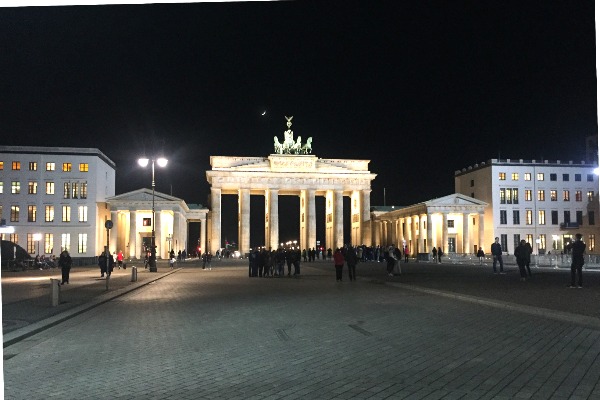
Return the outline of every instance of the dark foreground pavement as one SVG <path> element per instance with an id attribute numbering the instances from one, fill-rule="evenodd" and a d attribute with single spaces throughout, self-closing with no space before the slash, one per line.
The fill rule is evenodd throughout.
<path id="1" fill-rule="evenodd" d="M 159 274 L 139 273 L 137 283 L 128 282 L 126 274 L 117 289 L 118 277 L 114 277 L 115 289 L 107 293 L 95 277 L 73 274 L 60 312 L 13 289 L 32 277 L 2 277 L 3 319 L 22 323 L 4 327 L 4 364 L 5 398 L 16 399 L 264 399 L 344 399 L 351 398 L 376 399 L 583 398 L 600 399 L 600 327 L 599 318 L 600 273 L 586 271 L 584 289 L 567 289 L 569 272 L 546 269 L 534 270 L 534 278 L 522 283 L 513 267 L 504 275 L 492 275 L 490 267 L 406 263 L 401 276 L 387 277 L 380 263 L 358 264 L 359 281 L 335 283 L 333 266 L 328 263 L 302 264 L 302 278 L 248 278 L 246 265 L 240 262 L 216 262 L 212 271 L 204 271 L 190 264 L 173 272 L 161 267 Z M 29 292 L 39 294 L 45 284 L 32 280 Z M 37 333 L 19 334 L 37 323 Z M 44 325 L 46 321 L 58 318 L 59 322 Z"/>

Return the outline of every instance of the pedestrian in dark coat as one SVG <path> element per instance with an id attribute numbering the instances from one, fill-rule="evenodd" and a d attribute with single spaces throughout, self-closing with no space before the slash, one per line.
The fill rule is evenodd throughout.
<path id="1" fill-rule="evenodd" d="M 344 257 L 340 248 L 337 248 L 333 256 L 334 264 L 336 271 L 336 281 L 342 282 L 342 277 L 344 261 Z"/>
<path id="2" fill-rule="evenodd" d="M 72 264 L 72 260 L 67 250 L 65 249 L 60 255 L 59 261 L 58 263 L 61 269 L 62 275 L 62 280 L 61 285 L 64 285 L 65 283 L 69 284 L 69 277 L 70 271 Z"/>
<path id="3" fill-rule="evenodd" d="M 442 255 L 443 257 L 443 252 L 441 248 L 442 247 L 439 247 L 437 248 L 438 262 L 441 263 Z"/>
<path id="4" fill-rule="evenodd" d="M 526 267 L 528 274 L 529 277 L 532 277 L 532 274 L 530 268 L 531 255 L 533 251 L 531 244 L 528 242 L 526 242 L 526 247 L 528 251 L 528 256 L 526 262 Z"/>
<path id="5" fill-rule="evenodd" d="M 497 262 L 499 262 L 500 272 L 500 274 L 504 274 L 503 268 L 502 247 L 500 243 L 499 244 L 499 239 L 497 236 L 494 243 L 491 246 L 491 253 L 493 257 L 493 271 L 495 275 L 497 273 L 496 266 Z"/>
<path id="6" fill-rule="evenodd" d="M 575 241 L 567 246 L 567 250 L 571 251 L 572 258 L 571 269 L 571 283 L 570 288 L 575 288 L 575 283 L 576 273 L 578 276 L 578 288 L 582 288 L 582 268 L 585 262 L 584 258 L 585 248 L 585 243 L 581 240 L 583 236 L 579 233 L 575 235 L 576 237 Z"/>
<path id="7" fill-rule="evenodd" d="M 525 281 L 527 276 L 526 269 L 526 264 L 530 254 L 526 245 L 526 241 L 523 239 L 520 243 L 515 250 L 515 254 L 521 277 L 521 281 Z"/>
<path id="8" fill-rule="evenodd" d="M 345 259 L 346 262 L 348 267 L 349 273 L 349 277 L 350 281 L 355 281 L 356 279 L 356 267 L 358 260 L 357 254 L 356 253 L 353 247 L 349 247 L 346 252 Z"/>

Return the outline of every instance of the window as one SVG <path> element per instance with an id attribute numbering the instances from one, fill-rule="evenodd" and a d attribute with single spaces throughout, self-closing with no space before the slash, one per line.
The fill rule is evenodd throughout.
<path id="1" fill-rule="evenodd" d="M 538 173 L 537 176 L 537 180 L 540 181 L 544 181 L 544 173 Z"/>
<path id="2" fill-rule="evenodd" d="M 70 222 L 71 220 L 70 216 L 71 214 L 71 207 L 68 205 L 63 205 L 62 208 L 62 222 Z"/>
<path id="3" fill-rule="evenodd" d="M 563 201 L 570 201 L 570 192 L 567 190 L 563 190 Z"/>
<path id="4" fill-rule="evenodd" d="M 16 181 L 12 181 L 11 184 L 11 193 L 14 194 L 20 194 L 20 182 Z"/>
<path id="5" fill-rule="evenodd" d="M 595 250 L 595 234 L 590 234 L 588 238 L 588 248 L 590 252 L 594 252 Z"/>
<path id="6" fill-rule="evenodd" d="M 525 201 L 532 201 L 532 190 L 530 189 L 526 189 L 525 192 Z"/>
<path id="7" fill-rule="evenodd" d="M 52 205 L 46 205 L 45 208 L 45 222 L 53 222 L 54 220 L 54 206 Z"/>
<path id="8" fill-rule="evenodd" d="M 589 182 L 593 182 L 594 180 L 594 175 L 592 174 L 587 174 L 587 181 Z"/>
<path id="9" fill-rule="evenodd" d="M 545 201 L 545 190 L 538 190 L 537 200 L 540 201 Z"/>
<path id="10" fill-rule="evenodd" d="M 447 222 L 448 228 L 454 228 L 454 220 L 448 220 Z"/>
<path id="11" fill-rule="evenodd" d="M 65 233 L 61 234 L 61 251 L 64 250 L 66 250 L 70 252 L 70 234 L 68 233 Z"/>
<path id="12" fill-rule="evenodd" d="M 89 168 L 89 167 L 88 163 L 80 163 L 79 166 L 79 171 L 82 172 L 88 172 Z"/>
<path id="13" fill-rule="evenodd" d="M 474 181 L 472 178 L 470 181 L 470 187 L 474 187 Z"/>
<path id="14" fill-rule="evenodd" d="M 28 194 L 37 194 L 37 186 L 38 186 L 36 181 L 31 181 L 29 182 L 28 183 Z"/>
<path id="15" fill-rule="evenodd" d="M 37 162 L 29 162 L 29 170 L 32 171 L 37 171 Z"/>
<path id="16" fill-rule="evenodd" d="M 569 210 L 565 210 L 564 213 L 564 222 L 565 224 L 569 224 L 571 221 L 570 216 L 570 212 Z"/>
<path id="17" fill-rule="evenodd" d="M 581 181 L 582 179 L 582 178 L 581 174 L 574 174 L 574 180 L 577 181 Z"/>
<path id="18" fill-rule="evenodd" d="M 37 214 L 37 207 L 34 205 L 29 205 L 28 208 L 28 222 L 36 222 Z"/>
<path id="19" fill-rule="evenodd" d="M 151 226 L 151 218 L 143 218 L 142 223 L 143 226 Z"/>
<path id="20" fill-rule="evenodd" d="M 12 170 L 20 170 L 21 168 L 21 163 L 18 161 L 13 161 L 12 164 Z"/>
<path id="21" fill-rule="evenodd" d="M 538 224 L 540 225 L 544 225 L 546 224 L 545 217 L 545 210 L 538 210 Z"/>
<path id="22" fill-rule="evenodd" d="M 519 174 L 517 173 L 512 173 L 511 175 L 511 179 L 514 181 L 518 181 L 519 179 Z"/>
<path id="23" fill-rule="evenodd" d="M 515 249 L 519 246 L 520 242 L 520 234 L 514 234 L 513 237 L 513 244 Z"/>
<path id="24" fill-rule="evenodd" d="M 55 171 L 55 163 L 53 162 L 47 162 L 46 165 L 46 171 Z"/>
<path id="25" fill-rule="evenodd" d="M 65 172 L 71 172 L 72 168 L 72 164 L 70 163 L 63 163 L 62 166 L 62 171 Z"/>
<path id="26" fill-rule="evenodd" d="M 80 185 L 80 198 L 83 199 L 87 199 L 87 182 L 82 182 Z"/>
<path id="27" fill-rule="evenodd" d="M 504 189 L 500 189 L 500 204 L 505 204 L 506 202 L 506 190 Z"/>
<path id="28" fill-rule="evenodd" d="M 533 221 L 532 220 L 532 210 L 529 209 L 525 211 L 526 213 L 526 225 L 532 225 Z"/>
<path id="29" fill-rule="evenodd" d="M 13 205 L 12 207 L 11 205 L 11 210 L 10 221 L 13 222 L 19 222 L 19 214 L 20 210 L 19 206 Z"/>
<path id="30" fill-rule="evenodd" d="M 588 191 L 587 193 L 588 201 L 593 201 L 594 197 L 594 191 Z"/>
<path id="31" fill-rule="evenodd" d="M 527 181 L 531 181 L 531 173 L 524 173 L 524 180 Z"/>
<path id="32" fill-rule="evenodd" d="M 53 234 L 49 233 L 46 233 L 44 239 L 44 250 L 45 254 L 49 254 L 53 253 Z"/>
<path id="33" fill-rule="evenodd" d="M 506 174 L 504 172 L 500 172 L 499 175 L 499 180 L 506 180 Z"/>
<path id="34" fill-rule="evenodd" d="M 506 188 L 506 203 L 508 204 L 512 204 L 512 189 L 508 188 L 507 190 Z"/>
<path id="35" fill-rule="evenodd" d="M 518 190 L 517 188 L 513 188 L 512 191 L 512 203 L 514 204 L 518 204 Z"/>
<path id="36" fill-rule="evenodd" d="M 27 253 L 30 254 L 34 254 L 36 253 L 35 246 L 35 242 L 33 239 L 33 235 L 32 233 L 28 233 L 27 236 Z"/>
<path id="37" fill-rule="evenodd" d="M 519 225 L 520 223 L 520 211 L 518 210 L 513 210 L 513 224 L 515 225 Z"/>
<path id="38" fill-rule="evenodd" d="M 78 199 L 78 184 L 75 182 L 73 182 L 72 185 L 72 198 L 76 199 L 77 197 Z"/>
<path id="39" fill-rule="evenodd" d="M 534 242 L 533 237 L 533 235 L 531 234 L 527 234 L 526 237 L 526 242 L 529 242 L 527 243 L 532 244 Z"/>
<path id="40" fill-rule="evenodd" d="M 540 234 L 539 239 L 540 239 L 539 248 L 541 250 L 545 250 L 543 251 L 545 254 L 546 246 L 546 234 Z"/>
<path id="41" fill-rule="evenodd" d="M 594 211 L 588 211 L 588 224 L 591 225 L 595 225 L 595 216 Z"/>
<path id="42" fill-rule="evenodd" d="M 501 234 L 500 237 L 500 242 L 502 250 L 503 251 L 507 251 L 507 234 Z"/>
<path id="43" fill-rule="evenodd" d="M 505 210 L 500 210 L 500 224 L 504 225 L 507 224 L 507 211 Z"/>
<path id="44" fill-rule="evenodd" d="M 0 194 L 3 194 L 3 182 L 0 182 Z"/>
<path id="45" fill-rule="evenodd" d="M 0 161 L 0 170 L 3 170 L 4 162 L 2 161 Z"/>
<path id="46" fill-rule="evenodd" d="M 78 212 L 79 222 L 87 222 L 88 218 L 87 213 L 88 215 L 88 206 L 79 206 L 78 208 Z"/>
<path id="47" fill-rule="evenodd" d="M 550 176 L 550 181 L 557 181 L 557 174 L 555 173 L 551 173 Z"/>
<path id="48" fill-rule="evenodd" d="M 54 193 L 54 182 L 46 182 L 46 194 L 51 195 L 55 194 Z"/>
<path id="49" fill-rule="evenodd" d="M 63 198 L 65 199 L 69 199 L 70 197 L 70 184 L 69 182 L 65 182 L 63 185 Z"/>
<path id="50" fill-rule="evenodd" d="M 582 201 L 582 192 L 581 190 L 577 190 L 575 196 L 575 201 L 580 202 Z"/>
<path id="51" fill-rule="evenodd" d="M 552 225 L 558 225 L 558 211 L 556 210 L 552 210 L 551 213 L 551 221 Z"/>
<path id="52" fill-rule="evenodd" d="M 550 200 L 553 201 L 557 201 L 557 191 L 555 190 L 550 190 Z"/>
<path id="53" fill-rule="evenodd" d="M 581 210 L 577 210 L 579 211 L 576 211 L 576 221 L 579 226 L 583 225 L 583 212 Z"/>
<path id="54" fill-rule="evenodd" d="M 562 177 L 563 181 L 569 181 L 569 174 L 562 174 Z"/>
<path id="55" fill-rule="evenodd" d="M 79 234 L 78 235 L 78 253 L 86 253 L 87 251 L 87 234 L 85 233 L 81 233 Z"/>

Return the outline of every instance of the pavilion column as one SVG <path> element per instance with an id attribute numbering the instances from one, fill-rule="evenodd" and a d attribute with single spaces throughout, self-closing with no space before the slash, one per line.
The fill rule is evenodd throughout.
<path id="1" fill-rule="evenodd" d="M 361 206 L 361 218 L 362 244 L 368 246 L 372 246 L 371 226 L 370 221 L 370 196 L 371 190 L 362 190 L 361 192 L 362 196 L 360 208 Z"/>
<path id="2" fill-rule="evenodd" d="M 243 254 L 249 253 L 250 249 L 250 189 L 239 189 L 238 200 L 239 209 L 238 218 L 238 244 L 240 253 Z"/>
<path id="3" fill-rule="evenodd" d="M 266 194 L 267 199 L 268 197 L 268 213 L 266 217 L 268 225 L 268 236 L 269 240 L 267 242 L 272 250 L 276 250 L 279 246 L 279 229 L 278 206 L 278 190 L 267 189 Z"/>
<path id="4" fill-rule="evenodd" d="M 211 230 L 209 248 L 210 252 L 214 255 L 221 247 L 221 189 L 215 188 L 211 188 Z"/>
<path id="5" fill-rule="evenodd" d="M 397 246 L 397 219 L 390 221 L 390 235 L 391 237 L 389 242 L 395 246 Z"/>
<path id="6" fill-rule="evenodd" d="M 434 246 L 433 239 L 433 234 L 432 217 L 428 210 L 426 218 L 427 230 L 427 245 L 425 249 L 424 247 L 424 252 L 430 252 L 429 248 L 430 249 Z"/>
<path id="7" fill-rule="evenodd" d="M 306 199 L 307 203 L 306 212 L 307 239 L 307 244 L 306 242 L 305 247 L 308 251 L 309 248 L 316 247 L 316 216 L 315 193 L 315 189 L 310 189 L 306 191 Z"/>
<path id="8" fill-rule="evenodd" d="M 181 227 L 180 226 L 180 213 L 174 211 L 173 216 L 173 221 L 172 236 L 170 245 L 171 249 L 174 249 L 176 254 L 179 249 L 185 246 L 185 241 L 182 240 L 183 235 L 180 231 Z M 190 248 L 186 248 L 186 251 L 188 254 L 193 253 Z M 187 239 L 187 232 L 185 232 L 185 236 Z M 186 225 L 186 231 L 187 229 L 187 223 Z"/>
<path id="9" fill-rule="evenodd" d="M 110 240 L 109 244 L 110 246 L 111 252 L 115 251 L 119 252 L 118 245 L 118 233 L 119 229 L 123 229 L 122 228 L 119 223 L 118 216 L 118 211 L 112 211 L 112 209 L 110 213 L 111 215 L 111 219 L 113 223 L 113 229 L 110 230 Z"/>
<path id="10" fill-rule="evenodd" d="M 206 235 L 207 227 L 207 221 L 208 220 L 204 219 L 200 221 L 200 242 L 201 252 L 203 253 L 207 251 Z"/>
<path id="11" fill-rule="evenodd" d="M 442 229 L 442 243 L 441 247 L 444 254 L 448 254 L 448 214 L 445 212 L 443 212 L 442 215 L 443 224 Z"/>
<path id="12" fill-rule="evenodd" d="M 485 247 L 484 238 L 484 213 L 482 212 L 477 215 L 479 216 L 478 221 L 479 245 L 480 249 Z"/>
<path id="13" fill-rule="evenodd" d="M 343 191 L 339 190 L 335 190 L 334 193 L 334 241 L 336 248 L 342 248 L 344 244 L 343 227 Z"/>
<path id="14" fill-rule="evenodd" d="M 470 247 L 471 246 L 470 241 L 469 217 L 469 213 L 463 213 L 463 253 L 468 254 L 471 252 Z"/>
<path id="15" fill-rule="evenodd" d="M 155 210 L 156 221 L 155 222 L 155 242 L 157 258 L 164 258 L 164 253 L 162 253 L 163 247 L 162 229 L 162 225 L 161 210 Z"/>
<path id="16" fill-rule="evenodd" d="M 398 244 L 401 249 L 403 245 L 403 241 L 405 240 L 404 230 L 404 226 L 405 218 L 399 218 L 398 221 L 398 228 L 399 233 L 398 235 L 399 237 Z"/>
<path id="17" fill-rule="evenodd" d="M 129 227 L 129 257 L 131 258 L 141 258 L 142 254 L 141 253 L 141 249 L 137 248 L 137 227 L 136 220 L 137 212 L 132 210 L 129 214 L 130 218 Z M 139 249 L 139 257 L 138 256 L 138 251 Z"/>
<path id="18" fill-rule="evenodd" d="M 375 223 L 374 229 L 374 233 L 375 239 L 374 237 L 375 242 L 374 245 L 381 245 L 381 233 L 382 227 L 381 229 L 382 223 L 382 221 L 380 220 L 376 220 Z"/>
<path id="19" fill-rule="evenodd" d="M 412 241 L 413 247 L 412 245 L 411 253 L 412 255 L 416 255 L 419 249 L 418 242 L 417 231 L 419 220 L 419 219 L 418 215 L 414 215 L 411 219 L 411 233 Z"/>

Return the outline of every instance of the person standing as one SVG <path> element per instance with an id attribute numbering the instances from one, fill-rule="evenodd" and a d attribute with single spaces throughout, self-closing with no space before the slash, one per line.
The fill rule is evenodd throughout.
<path id="1" fill-rule="evenodd" d="M 441 263 L 441 259 L 443 254 L 443 252 L 441 248 L 442 247 L 439 247 L 437 248 L 438 262 Z"/>
<path id="2" fill-rule="evenodd" d="M 385 253 L 386 266 L 387 270 L 388 276 L 393 277 L 393 271 L 396 261 L 397 261 L 395 257 L 394 246 L 390 245 Z"/>
<path id="3" fill-rule="evenodd" d="M 123 262 L 124 257 L 123 254 L 122 250 L 119 250 L 119 251 L 116 257 L 117 261 L 118 268 L 121 269 L 121 267 L 124 267 Z"/>
<path id="4" fill-rule="evenodd" d="M 494 243 L 491 246 L 491 253 L 493 257 L 493 271 L 495 275 L 497 273 L 496 266 L 496 265 L 498 261 L 500 269 L 500 274 L 504 274 L 503 268 L 502 249 L 502 248 L 499 242 L 499 238 L 497 236 Z"/>
<path id="5" fill-rule="evenodd" d="M 529 251 L 526 245 L 526 242 L 523 238 L 515 250 L 515 255 L 521 278 L 520 279 L 521 281 L 525 281 L 527 276 L 526 269 L 527 260 L 529 259 Z"/>
<path id="6" fill-rule="evenodd" d="M 353 247 L 349 246 L 346 252 L 345 260 L 348 267 L 350 281 L 356 281 L 356 266 L 358 261 L 358 257 Z"/>
<path id="7" fill-rule="evenodd" d="M 432 257 L 434 262 L 437 262 L 437 248 L 435 247 L 433 247 L 432 252 Z"/>
<path id="8" fill-rule="evenodd" d="M 575 288 L 575 284 L 576 274 L 578 275 L 578 288 L 583 288 L 582 281 L 582 268 L 584 264 L 585 243 L 581 240 L 582 236 L 579 232 L 575 236 L 575 241 L 567 246 L 567 249 L 571 251 L 572 258 L 571 269 L 571 283 L 570 288 Z"/>
<path id="9" fill-rule="evenodd" d="M 406 247 L 405 245 L 404 250 L 405 263 L 408 263 L 409 255 L 409 250 L 407 245 Z"/>
<path id="10" fill-rule="evenodd" d="M 483 265 L 485 257 L 485 254 L 482 248 L 480 247 L 477 253 L 477 257 L 479 258 L 480 265 Z"/>
<path id="11" fill-rule="evenodd" d="M 344 257 L 340 248 L 337 248 L 333 256 L 334 265 L 336 270 L 336 279 L 337 283 L 342 281 L 342 277 L 344 261 Z"/>
<path id="12" fill-rule="evenodd" d="M 69 284 L 69 277 L 70 271 L 72 264 L 72 260 L 67 250 L 65 249 L 60 255 L 59 261 L 58 263 L 61 269 L 62 275 L 62 280 L 61 285 L 64 285 L 65 283 Z"/>
<path id="13" fill-rule="evenodd" d="M 526 267 L 528 274 L 529 277 L 532 277 L 532 274 L 530 269 L 531 255 L 533 252 L 533 250 L 531 244 L 528 242 L 526 242 L 525 246 L 526 246 L 528 253 L 528 255 L 526 261 Z"/>

